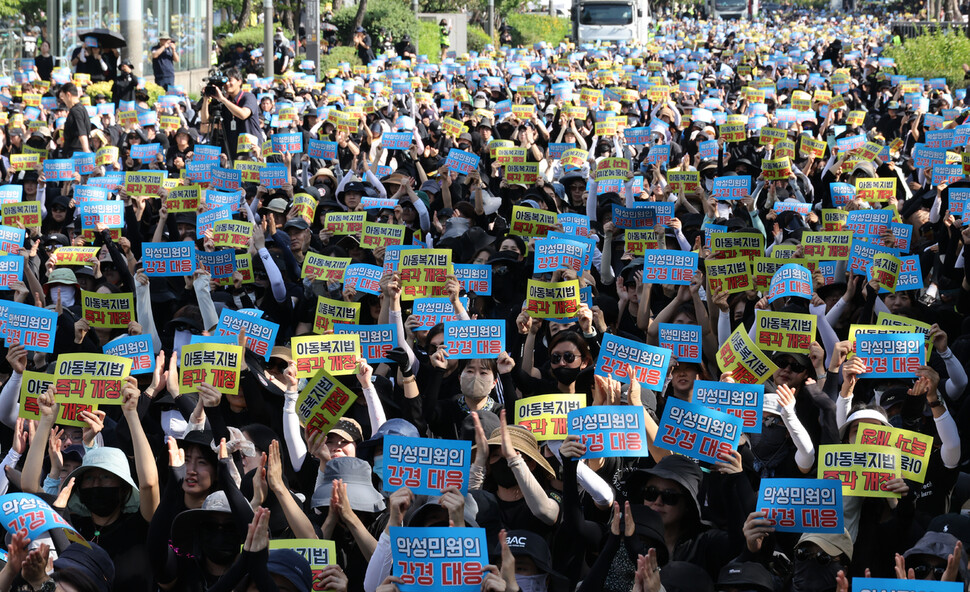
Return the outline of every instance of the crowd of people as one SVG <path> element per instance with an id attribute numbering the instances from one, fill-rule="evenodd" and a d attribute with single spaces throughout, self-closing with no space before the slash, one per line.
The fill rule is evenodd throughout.
<path id="1" fill-rule="evenodd" d="M 488 561 L 466 565 L 465 590 L 847 592 L 854 577 L 967 581 L 970 522 L 962 426 L 967 426 L 968 272 L 967 94 L 945 80 L 902 77 L 884 51 L 890 44 L 889 22 L 861 15 L 805 16 L 783 24 L 665 20 L 654 36 L 634 44 L 489 49 L 480 55 L 393 56 L 366 41 L 370 64 L 320 73 L 320 82 L 285 63 L 276 80 L 229 69 L 193 102 L 175 86 L 152 103 L 135 79 L 122 97 L 88 96 L 84 78 L 0 82 L 2 199 L 40 204 L 36 220 L 5 215 L 0 232 L 25 230 L 23 244 L 1 244 L 23 264 L 0 301 L 54 310 L 53 349 L 45 353 L 7 333 L 0 373 L 1 507 L 7 532 L 0 588 L 41 591 L 258 590 L 408 591 L 425 581 L 396 561 L 401 533 L 435 527 L 483 529 Z M 826 446 L 859 446 L 858 431 L 874 427 L 933 439 L 919 478 L 898 472 L 876 484 L 843 484 L 838 531 L 792 533 L 759 507 L 762 480 L 828 477 Z M 666 436 L 672 407 L 698 409 L 700 382 L 763 385 L 759 421 L 709 463 L 678 453 Z M 643 448 L 597 459 L 574 429 L 542 439 L 515 417 L 516 405 L 540 395 L 642 411 Z M 149 336 L 153 370 L 122 377 L 116 403 L 84 408 L 68 419 L 61 387 L 40 388 L 36 373 L 61 376 L 60 357 L 102 354 L 130 336 Z M 499 321 L 505 328 L 504 351 L 454 360 L 443 324 L 419 313 L 396 244 L 448 253 L 449 272 L 431 283 L 447 319 Z M 385 437 L 471 442 L 466 481 L 427 496 L 386 482 Z M 274 329 L 264 355 L 242 331 L 230 331 L 229 341 L 247 348 L 236 388 L 187 379 L 179 352 L 197 343 L 226 343 L 220 322 L 227 313 L 252 315 Z M 394 344 L 377 357 L 358 350 L 349 375 L 300 368 L 294 339 L 340 332 L 340 324 L 389 326 Z M 651 386 L 597 370 L 607 338 L 664 348 L 666 324 L 698 328 L 692 355 L 676 350 Z M 924 334 L 926 358 L 897 372 L 876 369 L 856 347 L 861 334 Z M 146 252 L 159 243 L 193 244 L 199 260 L 190 275 L 161 276 Z M 29 535 L 38 525 L 9 507 L 9 493 L 44 499 L 69 526 Z M 322 375 L 356 396 L 321 424 L 305 421 Z M 583 295 L 562 319 L 543 313 L 528 285 L 578 286 Z M 759 338 L 760 318 L 811 318 L 811 337 L 795 345 Z M 106 327 L 91 310 L 91 296 L 132 298 L 136 315 L 123 327 Z M 657 281 L 651 255 L 660 252 L 698 255 L 684 282 Z M 249 232 L 247 244 L 216 246 L 211 213 L 223 208 Z M 578 266 L 539 265 L 549 239 L 588 245 Z M 776 294 L 774 272 L 784 264 L 810 273 L 807 292 Z M 327 566 L 313 565 L 286 541 L 333 540 Z M 370 240 L 335 219 L 358 212 L 360 225 L 383 224 L 397 241 Z M 378 273 L 352 282 L 314 271 L 324 261 Z M 132 174 L 159 173 L 166 179 L 153 195 L 134 188 Z M 285 170 L 280 178 L 246 176 L 231 190 L 227 170 Z M 123 216 L 113 222 L 91 207 L 91 200 L 123 202 Z M 55 181 L 44 160 L 75 162 L 70 178 Z M 818 250 L 817 237 L 845 237 L 852 250 Z M 483 270 L 491 282 L 472 284 L 454 265 Z M 184 208 L 185 189 L 200 186 L 197 207 Z M 98 248 L 87 260 L 64 255 L 83 245 Z M 321 312 L 341 308 L 358 311 L 343 322 Z M 718 189 L 725 178 L 745 191 L 732 197 Z M 228 251 L 235 266 L 227 269 L 208 255 Z"/>

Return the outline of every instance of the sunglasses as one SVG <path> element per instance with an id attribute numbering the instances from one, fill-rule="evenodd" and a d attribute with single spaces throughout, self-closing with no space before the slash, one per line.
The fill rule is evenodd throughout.
<path id="1" fill-rule="evenodd" d="M 933 574 L 932 580 L 940 581 L 945 571 L 945 566 L 940 566 L 932 567 L 925 564 L 920 564 L 913 567 L 914 574 L 916 579 L 923 580 L 931 573 Z"/>
<path id="2" fill-rule="evenodd" d="M 808 369 L 803 365 L 790 359 L 787 361 L 776 362 L 778 369 L 788 368 L 794 373 L 799 373 L 804 372 Z"/>
<path id="3" fill-rule="evenodd" d="M 566 352 L 562 353 L 555 353 L 550 356 L 550 362 L 553 364 L 558 364 L 562 362 L 569 364 L 574 362 L 577 358 L 575 354 L 571 352 Z"/>
<path id="4" fill-rule="evenodd" d="M 664 505 L 675 506 L 679 504 L 683 495 L 681 492 L 670 490 L 661 490 L 655 486 L 648 486 L 644 492 L 644 500 L 648 502 L 654 502 L 659 498 Z"/>
<path id="5" fill-rule="evenodd" d="M 819 565 L 826 565 L 836 560 L 838 557 L 827 554 L 823 551 L 818 551 L 817 553 L 813 553 L 803 546 L 795 549 L 794 555 L 796 560 L 803 561 L 815 560 Z"/>

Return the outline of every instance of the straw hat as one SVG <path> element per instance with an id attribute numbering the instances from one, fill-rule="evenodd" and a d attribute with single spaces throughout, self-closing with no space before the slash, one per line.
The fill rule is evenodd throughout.
<path id="1" fill-rule="evenodd" d="M 524 427 L 516 425 L 507 426 L 507 428 L 513 449 L 533 460 L 552 477 L 555 478 L 555 472 L 547 461 L 540 452 L 536 438 L 531 431 Z M 501 446 L 501 427 L 492 431 L 488 441 L 489 445 Z"/>

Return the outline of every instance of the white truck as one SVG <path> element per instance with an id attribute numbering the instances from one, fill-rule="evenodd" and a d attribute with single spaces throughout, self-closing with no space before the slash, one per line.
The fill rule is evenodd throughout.
<path id="1" fill-rule="evenodd" d="M 649 33 L 650 17 L 649 0 L 574 0 L 572 6 L 573 36 L 578 44 L 600 41 L 611 42 L 625 41 L 631 43 L 645 39 Z"/>
<path id="2" fill-rule="evenodd" d="M 707 7 L 708 13 L 708 17 L 712 19 L 748 19 L 753 20 L 758 17 L 759 9 L 759 0 L 708 0 Z"/>

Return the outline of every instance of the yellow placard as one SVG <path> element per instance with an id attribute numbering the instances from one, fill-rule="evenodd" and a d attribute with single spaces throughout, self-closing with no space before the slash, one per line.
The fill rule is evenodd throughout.
<path id="1" fill-rule="evenodd" d="M 509 234 L 512 235 L 528 237 L 545 237 L 551 229 L 552 231 L 556 223 L 556 213 L 538 209 L 521 206 L 513 206 L 511 224 Z"/>
<path id="2" fill-rule="evenodd" d="M 215 247 L 227 247 L 235 249 L 247 249 L 253 233 L 253 223 L 239 220 L 230 219 L 228 220 L 220 220 L 213 223 L 212 228 L 213 243 Z"/>
<path id="3" fill-rule="evenodd" d="M 355 333 L 334 335 L 318 335 L 295 337 L 291 338 L 291 348 L 293 359 L 296 364 L 298 378 L 312 378 L 321 368 L 333 375 L 340 375 L 353 374 L 357 372 L 357 360 L 361 355 L 359 335 Z"/>
<path id="4" fill-rule="evenodd" d="M 654 229 L 626 229 L 624 235 L 624 250 L 636 256 L 643 256 L 647 250 L 661 249 L 660 243 L 661 237 Z"/>
<path id="5" fill-rule="evenodd" d="M 777 256 L 777 245 L 772 251 L 772 257 L 756 257 L 751 260 L 752 265 L 751 270 L 754 289 L 767 291 L 770 286 L 771 279 L 776 271 L 782 266 L 793 262 L 791 258 Z"/>
<path id="6" fill-rule="evenodd" d="M 123 404 L 122 389 L 125 378 L 129 376 L 133 361 L 128 358 L 104 354 L 75 353 L 59 355 L 53 372 L 55 401 L 59 403 L 90 405 L 119 405 Z"/>
<path id="7" fill-rule="evenodd" d="M 36 201 L 27 201 L 25 202 L 5 203 L 0 206 L 0 212 L 2 212 L 2 221 L 4 226 L 28 228 L 37 227 L 41 226 L 41 210 L 40 203 Z"/>
<path id="8" fill-rule="evenodd" d="M 622 158 L 609 157 L 601 159 L 597 164 L 595 170 L 595 179 L 597 182 L 606 180 L 619 179 L 625 181 L 631 169 L 630 159 Z"/>
<path id="9" fill-rule="evenodd" d="M 824 154 L 827 144 L 821 140 L 817 140 L 806 135 L 803 135 L 800 140 L 799 152 L 801 156 L 806 157 L 822 158 Z"/>
<path id="10" fill-rule="evenodd" d="M 346 302 L 327 298 L 320 296 L 317 300 L 314 318 L 313 332 L 317 334 L 324 334 L 333 330 L 333 324 L 359 324 L 361 303 L 357 302 Z"/>
<path id="11" fill-rule="evenodd" d="M 573 167 L 578 168 L 582 167 L 586 160 L 588 153 L 584 150 L 576 148 L 564 150 L 560 158 L 560 162 L 563 167 Z"/>
<path id="12" fill-rule="evenodd" d="M 43 372 L 25 371 L 22 375 L 20 390 L 20 403 L 18 417 L 30 420 L 40 420 L 41 416 L 37 399 L 39 394 L 45 393 L 50 385 L 54 383 L 53 375 Z M 55 423 L 59 425 L 63 425 L 87 428 L 88 424 L 80 416 L 81 411 L 91 411 L 98 409 L 96 405 L 73 403 L 65 403 L 58 406 L 58 416 Z"/>
<path id="13" fill-rule="evenodd" d="M 899 450 L 901 455 L 901 476 L 905 479 L 924 484 L 930 456 L 933 450 L 933 437 L 922 433 L 903 429 L 872 424 L 860 424 L 857 429 L 855 444 L 893 447 Z"/>
<path id="14" fill-rule="evenodd" d="M 81 291 L 81 301 L 83 317 L 93 328 L 127 328 L 130 322 L 135 320 L 135 299 L 133 293 L 102 294 L 97 292 Z"/>
<path id="15" fill-rule="evenodd" d="M 378 247 L 384 247 L 403 244 L 404 242 L 407 227 L 403 225 L 393 224 L 387 224 L 365 221 L 363 225 L 362 236 L 360 243 L 362 247 L 372 249 Z"/>
<path id="16" fill-rule="evenodd" d="M 285 540 L 269 540 L 269 550 L 282 549 L 290 549 L 300 554 L 309 564 L 314 576 L 312 581 L 319 582 L 323 580 L 320 573 L 326 565 L 337 564 L 335 542 L 331 540 L 313 539 L 287 539 Z"/>
<path id="17" fill-rule="evenodd" d="M 41 161 L 39 153 L 24 153 L 22 154 L 14 154 L 10 155 L 11 170 L 15 172 L 36 169 L 39 165 Z"/>
<path id="18" fill-rule="evenodd" d="M 165 202 L 165 206 L 169 213 L 180 213 L 185 212 L 196 213 L 202 193 L 200 185 L 189 185 L 187 186 L 182 186 L 169 190 L 168 196 Z"/>
<path id="19" fill-rule="evenodd" d="M 821 213 L 822 231 L 840 231 L 843 229 L 847 219 L 848 213 L 847 211 L 840 209 L 823 209 Z"/>
<path id="20" fill-rule="evenodd" d="M 124 187 L 129 196 L 141 196 L 156 197 L 159 195 L 166 173 L 162 171 L 126 171 L 124 179 Z"/>
<path id="21" fill-rule="evenodd" d="M 463 126 L 462 122 L 451 117 L 444 117 L 441 123 L 441 128 L 444 135 L 457 139 L 461 132 Z"/>
<path id="22" fill-rule="evenodd" d="M 82 266 L 90 265 L 89 261 L 92 257 L 97 258 L 99 252 L 101 248 L 92 246 L 63 246 L 58 248 L 54 251 L 55 265 Z"/>
<path id="23" fill-rule="evenodd" d="M 708 280 L 708 287 L 711 292 L 725 292 L 729 294 L 733 293 L 744 292 L 753 288 L 753 283 L 749 258 L 745 257 L 737 257 L 729 259 L 718 259 L 705 261 L 705 274 Z"/>
<path id="24" fill-rule="evenodd" d="M 784 129 L 764 127 L 760 129 L 759 144 L 762 145 L 773 146 L 776 144 L 787 139 L 787 133 Z"/>
<path id="25" fill-rule="evenodd" d="M 305 256 L 300 278 L 307 278 L 314 280 L 342 283 L 347 266 L 351 264 L 351 258 L 346 258 L 325 256 L 308 250 Z"/>
<path id="26" fill-rule="evenodd" d="M 819 446 L 817 478 L 841 480 L 843 496 L 897 498 L 901 495 L 885 490 L 886 482 L 901 476 L 901 455 L 898 449 L 885 446 L 849 444 Z"/>
<path id="27" fill-rule="evenodd" d="M 896 192 L 896 178 L 856 178 L 856 196 L 868 202 L 884 202 L 895 196 Z"/>
<path id="28" fill-rule="evenodd" d="M 580 286 L 577 280 L 562 282 L 544 282 L 530 279 L 527 283 L 527 312 L 534 318 L 551 318 L 555 319 L 572 318 L 578 313 L 580 302 Z"/>
<path id="29" fill-rule="evenodd" d="M 709 245 L 716 259 L 731 259 L 742 256 L 751 259 L 764 255 L 764 243 L 765 237 L 759 233 L 715 232 L 710 234 Z"/>
<path id="30" fill-rule="evenodd" d="M 817 319 L 815 315 L 807 314 L 764 311 L 758 310 L 756 317 L 756 330 L 755 343 L 761 348 L 773 351 L 808 354 L 811 342 L 815 340 Z"/>
<path id="31" fill-rule="evenodd" d="M 817 260 L 840 260 L 847 261 L 851 250 L 852 231 L 819 231 L 817 232 L 803 232 L 802 237 L 802 244 L 804 256 L 808 259 Z"/>
<path id="32" fill-rule="evenodd" d="M 241 177 L 243 182 L 248 182 L 259 183 L 260 179 L 260 171 L 265 165 L 264 163 L 249 161 L 237 160 L 234 164 L 234 169 L 242 171 Z"/>
<path id="33" fill-rule="evenodd" d="M 209 343 L 182 345 L 179 384 L 181 394 L 198 392 L 198 384 L 203 383 L 211 385 L 222 393 L 234 395 L 238 393 L 241 368 L 244 358 L 244 350 L 240 345 Z"/>
<path id="34" fill-rule="evenodd" d="M 526 161 L 526 149 L 521 147 L 498 147 L 495 152 L 496 156 L 495 157 L 496 162 L 502 165 L 517 164 L 524 164 Z"/>
<path id="35" fill-rule="evenodd" d="M 119 156 L 119 148 L 115 146 L 104 146 L 97 151 L 96 156 L 96 165 L 103 166 L 116 163 Z"/>
<path id="36" fill-rule="evenodd" d="M 356 399 L 356 395 L 324 369 L 320 369 L 301 392 L 297 402 L 297 414 L 308 436 L 318 432 L 326 434 L 351 406 Z"/>
<path id="37" fill-rule="evenodd" d="M 778 180 L 788 180 L 791 174 L 791 166 L 788 158 L 775 158 L 762 161 L 762 170 L 765 180 L 769 181 Z"/>
<path id="38" fill-rule="evenodd" d="M 716 355 L 718 365 L 722 372 L 731 372 L 734 381 L 745 384 L 762 384 L 772 377 L 778 368 L 751 340 L 743 323 L 733 331 L 729 337 L 719 348 Z"/>
<path id="39" fill-rule="evenodd" d="M 325 217 L 324 226 L 325 230 L 332 232 L 334 236 L 353 235 L 361 233 L 366 219 L 366 212 L 328 212 Z"/>
<path id="40" fill-rule="evenodd" d="M 446 296 L 445 287 L 447 276 L 453 274 L 453 270 L 451 257 L 452 253 L 451 249 L 414 249 L 402 251 L 398 267 L 401 280 L 401 300 L 411 300 L 418 298 Z"/>
<path id="41" fill-rule="evenodd" d="M 303 218 L 308 224 L 313 225 L 315 213 L 317 206 L 317 200 L 310 195 L 305 193 L 299 193 L 294 195 L 291 211 L 296 216 Z"/>
<path id="42" fill-rule="evenodd" d="M 667 180 L 672 190 L 677 193 L 695 193 L 700 191 L 700 176 L 699 171 L 667 171 Z"/>
<path id="43" fill-rule="evenodd" d="M 900 271 L 902 267 L 902 261 L 898 258 L 889 253 L 879 252 L 875 252 L 870 270 L 870 276 L 878 283 L 879 287 L 883 288 L 890 292 L 896 292 L 896 285 Z"/>
<path id="44" fill-rule="evenodd" d="M 584 394 L 551 394 L 535 396 L 517 400 L 514 409 L 516 424 L 525 427 L 531 431 L 538 441 L 555 440 L 564 440 L 568 434 L 567 416 L 570 411 L 586 407 L 586 398 Z"/>
<path id="45" fill-rule="evenodd" d="M 732 143 L 737 143 L 744 142 L 747 138 L 746 131 L 744 123 L 726 123 L 719 126 L 719 135 L 725 142 Z"/>

